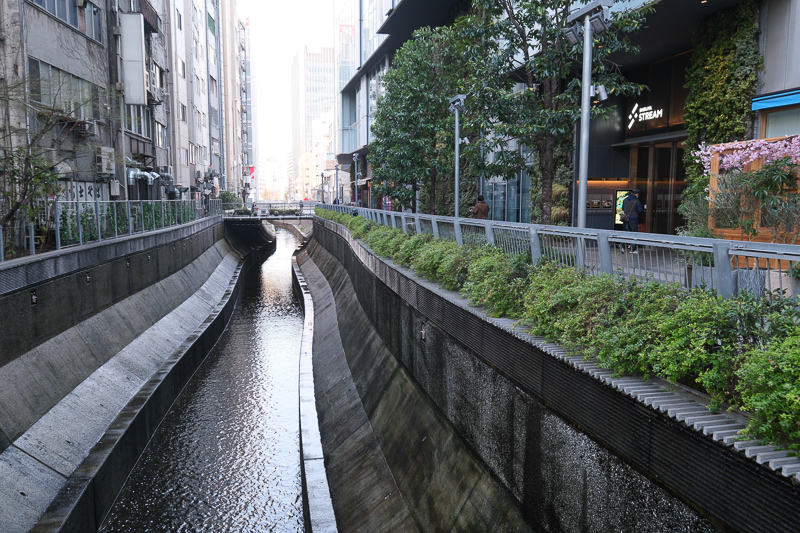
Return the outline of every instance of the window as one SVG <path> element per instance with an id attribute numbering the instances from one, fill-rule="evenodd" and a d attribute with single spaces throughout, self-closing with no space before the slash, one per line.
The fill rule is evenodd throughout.
<path id="1" fill-rule="evenodd" d="M 36 102 L 53 108 L 78 119 L 88 119 L 99 118 L 99 88 L 89 82 L 29 56 L 29 75 L 28 88 L 31 99 Z"/>
<path id="2" fill-rule="evenodd" d="M 166 148 L 168 143 L 167 142 L 167 127 L 157 122 L 156 121 L 155 126 L 156 135 L 155 139 L 157 147 L 162 148 Z"/>
<path id="3" fill-rule="evenodd" d="M 86 2 L 84 11 L 85 23 L 85 31 L 88 36 L 97 41 L 103 42 L 102 33 L 102 14 L 100 8 L 90 2 Z"/>
<path id="4" fill-rule="evenodd" d="M 86 33 L 90 37 L 102 42 L 99 30 L 99 21 L 101 17 L 100 9 L 96 6 L 89 2 L 84 2 L 83 14 L 79 8 L 79 0 L 34 0 L 35 3 L 51 14 L 57 17 L 66 23 Z"/>
<path id="5" fill-rule="evenodd" d="M 182 17 L 181 12 L 176 10 L 176 18 L 178 30 L 182 30 Z"/>
<path id="6" fill-rule="evenodd" d="M 217 92 L 217 82 L 215 78 L 213 77 L 209 77 L 209 93 L 214 96 L 216 96 Z"/>
<path id="7" fill-rule="evenodd" d="M 215 35 L 215 21 L 211 14 L 209 13 L 207 14 L 208 24 L 208 29 L 212 35 Z"/>
<path id="8" fill-rule="evenodd" d="M 186 105 L 182 104 L 179 104 L 179 116 L 181 121 L 183 122 L 187 122 L 187 109 Z"/>
<path id="9" fill-rule="evenodd" d="M 196 146 L 190 142 L 189 147 L 189 163 L 193 165 L 196 161 Z"/>
<path id="10" fill-rule="evenodd" d="M 181 59 L 179 57 L 178 62 L 178 72 L 180 77 L 184 79 L 185 79 L 185 75 L 186 69 L 185 62 Z"/>
<path id="11" fill-rule="evenodd" d="M 800 133 L 800 106 L 787 109 L 781 109 L 764 114 L 765 128 L 765 138 L 769 138 L 796 134 Z"/>
<path id="12" fill-rule="evenodd" d="M 147 138 L 152 138 L 152 125 L 151 112 L 148 107 L 140 105 L 128 105 L 126 108 L 126 128 L 127 130 Z"/>
<path id="13" fill-rule="evenodd" d="M 29 57 L 29 90 L 30 96 L 33 101 L 42 102 L 42 90 L 40 74 L 40 65 L 39 61 Z"/>
<path id="14" fill-rule="evenodd" d="M 188 150 L 182 147 L 181 152 L 181 164 L 185 166 L 188 166 L 189 162 Z"/>

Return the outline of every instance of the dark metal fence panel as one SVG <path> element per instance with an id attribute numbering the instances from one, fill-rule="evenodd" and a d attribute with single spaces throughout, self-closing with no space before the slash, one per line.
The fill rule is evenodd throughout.
<path id="1" fill-rule="evenodd" d="M 0 238 L 0 262 L 16 258 L 68 247 L 97 242 L 143 232 L 158 231 L 171 226 L 191 222 L 205 216 L 222 214 L 221 200 L 215 199 L 204 203 L 199 200 L 105 201 L 83 201 L 43 200 L 18 211 L 3 229 Z M 5 213 L 7 206 L 0 200 L 0 213 Z"/>

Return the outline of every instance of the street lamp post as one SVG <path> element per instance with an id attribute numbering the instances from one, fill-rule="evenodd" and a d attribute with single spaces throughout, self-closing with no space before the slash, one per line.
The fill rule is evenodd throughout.
<path id="1" fill-rule="evenodd" d="M 338 201 L 335 203 L 339 204 L 342 202 L 339 198 L 339 179 L 338 172 L 339 174 L 340 165 L 336 163 L 335 167 L 336 177 L 335 181 L 335 185 L 334 198 Z"/>
<path id="2" fill-rule="evenodd" d="M 592 45 L 593 33 L 600 33 L 608 28 L 608 15 L 609 9 L 613 4 L 613 0 L 596 0 L 569 16 L 567 22 L 575 24 L 567 31 L 567 39 L 573 45 L 578 44 L 581 30 L 583 34 L 583 49 L 581 113 L 580 145 L 579 152 L 579 174 L 578 216 L 577 227 L 586 228 L 586 207 L 588 192 L 588 160 L 591 94 L 594 88 L 591 84 L 592 60 Z M 600 93 L 605 94 L 605 90 L 601 85 Z"/>
<path id="3" fill-rule="evenodd" d="M 320 173 L 321 179 L 320 198 L 320 202 L 324 204 L 324 171 Z"/>
<path id="4" fill-rule="evenodd" d="M 459 215 L 459 184 L 460 146 L 461 142 L 460 135 L 460 113 L 464 111 L 464 107 L 466 95 L 460 93 L 450 100 L 450 105 L 449 110 L 455 114 L 455 195 L 455 215 L 456 219 Z"/>
<path id="5" fill-rule="evenodd" d="M 355 206 L 359 208 L 360 198 L 358 188 L 358 178 L 360 174 L 358 165 L 359 155 L 358 153 L 353 153 L 354 175 L 354 190 L 356 198 L 355 199 Z"/>

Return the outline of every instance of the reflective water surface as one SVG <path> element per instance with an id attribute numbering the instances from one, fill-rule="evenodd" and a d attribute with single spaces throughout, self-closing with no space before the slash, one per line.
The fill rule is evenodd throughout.
<path id="1" fill-rule="evenodd" d="M 217 532 L 302 531 L 303 523 L 299 457 L 298 413 L 298 370 L 302 315 L 291 291 L 291 255 L 297 243 L 287 231 L 278 230 L 277 251 L 259 268 L 254 268 L 244 283 L 238 307 L 227 330 L 176 402 L 151 440 L 100 531 L 175 532 L 213 531 Z"/>

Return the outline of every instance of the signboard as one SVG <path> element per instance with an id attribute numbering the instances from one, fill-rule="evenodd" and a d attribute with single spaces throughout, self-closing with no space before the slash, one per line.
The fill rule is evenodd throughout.
<path id="1" fill-rule="evenodd" d="M 255 168 L 254 166 L 250 166 L 249 169 L 249 175 L 251 180 L 254 181 L 255 179 Z"/>
<path id="2" fill-rule="evenodd" d="M 122 70 L 124 85 L 124 103 L 132 105 L 147 105 L 146 88 L 145 84 L 146 76 L 144 20 L 143 15 L 138 13 L 119 13 L 121 33 Z"/>
<path id="3" fill-rule="evenodd" d="M 639 107 L 639 103 L 635 103 L 634 106 L 628 116 L 628 124 L 627 129 L 631 130 L 637 123 L 644 123 L 645 127 L 655 121 L 664 117 L 664 112 L 663 108 L 654 109 L 653 106 L 645 106 Z"/>

